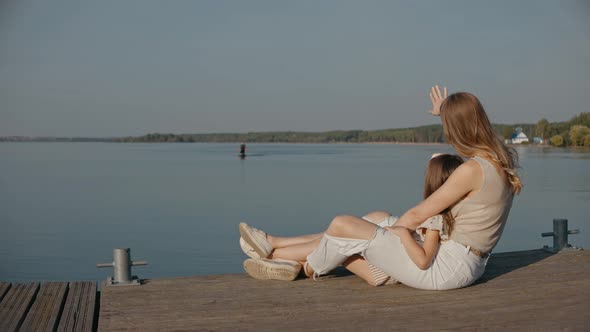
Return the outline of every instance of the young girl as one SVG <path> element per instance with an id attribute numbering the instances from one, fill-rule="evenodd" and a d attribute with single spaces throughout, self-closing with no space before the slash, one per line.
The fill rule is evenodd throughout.
<path id="1" fill-rule="evenodd" d="M 451 211 L 452 206 L 447 208 L 438 215 L 430 218 L 416 228 L 415 232 L 410 232 L 408 228 L 393 225 L 390 230 L 398 235 L 408 255 L 418 268 L 422 269 L 426 269 L 431 263 L 438 250 L 440 241 L 448 240 L 454 221 Z M 464 162 L 459 156 L 447 154 L 436 155 L 429 161 L 425 175 L 423 199 L 426 199 L 439 188 L 441 187 L 455 169 L 456 169 Z"/>

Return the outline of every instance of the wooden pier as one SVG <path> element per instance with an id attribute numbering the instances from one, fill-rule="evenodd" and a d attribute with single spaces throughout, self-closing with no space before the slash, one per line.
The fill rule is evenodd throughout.
<path id="1" fill-rule="evenodd" d="M 447 291 L 420 291 L 400 284 L 377 287 L 369 286 L 358 278 L 340 271 L 317 281 L 302 279 L 291 282 L 255 280 L 244 274 L 154 279 L 145 281 L 144 285 L 107 287 L 103 285 L 98 301 L 95 282 L 0 283 L 0 331 L 177 331 L 300 331 L 374 331 L 397 330 L 504 330 L 583 331 L 590 328 L 590 253 L 586 251 L 565 251 L 555 254 L 542 250 L 525 251 L 496 254 L 491 257 L 485 274 L 475 285 L 462 289 Z"/>
<path id="2" fill-rule="evenodd" d="M 0 332 L 25 331 L 92 331 L 96 329 L 97 299 L 97 283 L 90 281 L 82 281 L 80 282 L 49 282 L 41 284 L 36 282 L 30 283 L 17 283 L 13 284 L 0 282 Z"/>
<path id="3" fill-rule="evenodd" d="M 481 329 L 504 330 L 582 331 L 590 329 L 590 253 L 586 251 L 565 251 L 555 254 L 540 250 L 496 254 L 491 257 L 485 274 L 474 286 L 450 291 L 420 291 L 400 284 L 377 287 L 370 286 L 354 276 L 340 274 L 317 281 L 304 279 L 291 282 L 255 280 L 243 274 L 159 279 L 149 280 L 142 286 L 122 287 L 103 287 L 101 296 L 99 326 L 99 331 L 222 331 L 226 330 L 277 331 L 356 331 Z"/>

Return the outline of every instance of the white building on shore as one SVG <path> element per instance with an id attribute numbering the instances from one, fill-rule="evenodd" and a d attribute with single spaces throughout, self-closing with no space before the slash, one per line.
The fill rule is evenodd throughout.
<path id="1" fill-rule="evenodd" d="M 523 132 L 521 127 L 519 127 L 515 129 L 515 133 L 512 135 L 511 142 L 512 144 L 516 144 L 529 143 L 529 138 Z"/>

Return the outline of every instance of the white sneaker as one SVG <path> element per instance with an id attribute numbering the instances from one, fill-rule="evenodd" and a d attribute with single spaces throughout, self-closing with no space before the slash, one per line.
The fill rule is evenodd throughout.
<path id="1" fill-rule="evenodd" d="M 240 223 L 239 226 L 240 235 L 247 244 L 251 246 L 254 251 L 262 258 L 267 258 L 271 253 L 273 249 L 271 245 L 267 240 L 267 236 L 265 232 L 249 226 L 245 223 Z"/>
<path id="2" fill-rule="evenodd" d="M 259 259 L 261 258 L 259 254 L 247 243 L 245 241 L 241 236 L 239 240 L 239 241 L 241 249 L 243 250 L 243 252 L 251 258 L 255 259 Z"/>
<path id="3" fill-rule="evenodd" d="M 247 273 L 254 278 L 262 280 L 276 280 L 291 281 L 296 279 L 301 269 L 301 265 L 295 261 L 278 259 L 269 259 L 263 258 L 261 259 L 248 259 L 244 261 L 243 266 Z"/>

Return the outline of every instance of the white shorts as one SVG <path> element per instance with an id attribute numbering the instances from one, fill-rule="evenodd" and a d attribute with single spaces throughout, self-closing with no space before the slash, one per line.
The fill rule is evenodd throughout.
<path id="1" fill-rule="evenodd" d="M 469 252 L 469 248 L 452 240 L 443 241 L 431 265 L 425 270 L 420 270 L 407 254 L 399 237 L 386 229 L 379 227 L 376 231 L 376 235 L 369 243 L 363 254 L 367 261 L 402 283 L 411 287 L 430 290 L 443 290 L 460 288 L 470 285 L 483 275 L 488 260 Z"/>

